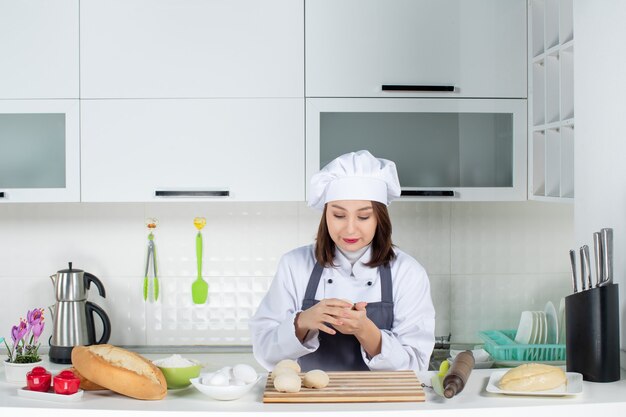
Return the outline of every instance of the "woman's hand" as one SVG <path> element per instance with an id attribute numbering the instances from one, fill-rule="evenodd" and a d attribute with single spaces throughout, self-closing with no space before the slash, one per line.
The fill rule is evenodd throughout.
<path id="1" fill-rule="evenodd" d="M 344 334 L 358 335 L 362 333 L 370 321 L 367 316 L 366 308 L 367 302 L 359 302 L 351 306 L 352 308 L 348 310 L 344 310 L 341 319 L 342 323 L 335 325 L 336 330 Z"/>
<path id="2" fill-rule="evenodd" d="M 308 309 L 301 312 L 297 315 L 294 323 L 296 331 L 296 335 L 302 343 L 310 330 L 318 330 L 332 335 L 337 334 L 335 330 L 326 325 L 326 323 L 330 324 L 336 327 L 343 325 L 343 318 L 352 307 L 352 303 L 344 300 L 332 298 L 333 299 L 324 299 Z"/>
<path id="3" fill-rule="evenodd" d="M 369 357 L 371 358 L 381 353 L 382 345 L 382 338 L 380 330 L 366 315 L 366 302 L 357 302 L 352 310 L 344 312 L 345 316 L 341 320 L 343 324 L 334 326 L 340 332 L 346 334 L 351 334 L 355 336 Z"/>

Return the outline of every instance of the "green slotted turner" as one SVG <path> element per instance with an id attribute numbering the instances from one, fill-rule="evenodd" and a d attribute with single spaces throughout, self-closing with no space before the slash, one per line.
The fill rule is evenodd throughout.
<path id="1" fill-rule="evenodd" d="M 206 302 L 208 295 L 208 283 L 202 279 L 202 273 L 203 242 L 200 230 L 205 226 L 206 222 L 205 218 L 194 218 L 194 225 L 198 230 L 196 237 L 196 246 L 197 268 L 197 279 L 192 284 L 192 298 L 194 304 L 203 304 Z"/>

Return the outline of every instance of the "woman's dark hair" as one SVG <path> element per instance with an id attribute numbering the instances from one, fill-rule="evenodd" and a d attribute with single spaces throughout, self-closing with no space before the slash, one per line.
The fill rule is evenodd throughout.
<path id="1" fill-rule="evenodd" d="M 369 267 L 377 267 L 388 263 L 395 258 L 391 236 L 392 232 L 392 225 L 386 205 L 380 202 L 372 201 L 373 213 L 377 220 L 376 230 L 371 245 L 371 261 L 365 265 Z M 324 267 L 334 266 L 335 244 L 331 238 L 328 230 L 326 218 L 328 205 L 325 205 L 318 229 L 315 250 L 315 254 L 317 262 Z"/>

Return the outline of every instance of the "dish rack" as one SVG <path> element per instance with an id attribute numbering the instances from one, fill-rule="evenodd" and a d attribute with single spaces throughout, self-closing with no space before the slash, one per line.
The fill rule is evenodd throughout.
<path id="1" fill-rule="evenodd" d="M 565 344 L 520 344 L 515 342 L 516 330 L 489 330 L 487 331 L 480 331 L 479 335 L 484 342 L 484 349 L 497 361 L 521 361 L 536 362 L 565 361 L 566 353 L 566 348 Z"/>

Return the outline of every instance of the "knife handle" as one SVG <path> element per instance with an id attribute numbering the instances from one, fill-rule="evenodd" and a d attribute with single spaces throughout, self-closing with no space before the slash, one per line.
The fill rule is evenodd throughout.
<path id="1" fill-rule="evenodd" d="M 603 247 L 601 238 L 601 234 L 602 233 L 598 232 L 593 233 L 594 249 L 594 259 L 596 274 L 596 287 L 600 286 L 600 284 L 603 280 L 604 269 L 603 268 Z"/>
<path id="2" fill-rule="evenodd" d="M 581 288 L 583 292 L 587 289 L 586 284 L 586 278 L 587 274 L 584 251 L 583 247 L 580 247 L 579 251 L 580 255 L 581 280 L 582 286 Z"/>
<path id="3" fill-rule="evenodd" d="M 601 228 L 601 234 L 603 250 L 603 262 L 604 278 L 601 284 L 609 284 L 612 282 L 613 274 L 613 228 Z"/>
<path id="4" fill-rule="evenodd" d="M 590 251 L 588 245 L 583 245 L 582 249 L 583 249 L 584 260 L 586 269 L 586 275 L 584 275 L 582 279 L 587 279 L 587 288 L 589 289 L 593 288 L 592 279 L 590 260 Z"/>
<path id="5" fill-rule="evenodd" d="M 572 272 L 572 282 L 574 294 L 578 292 L 576 268 L 576 254 L 574 250 L 570 250 L 569 253 Z"/>

